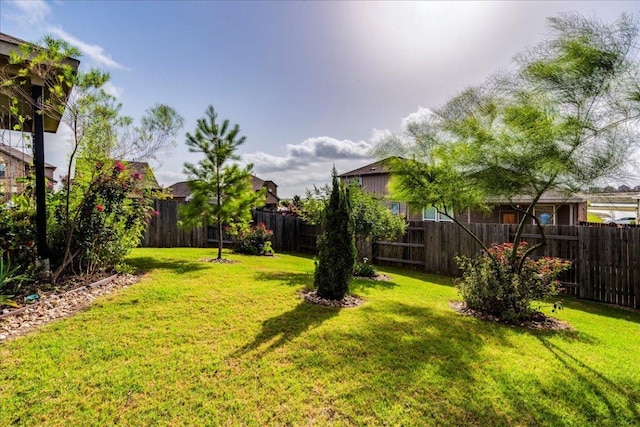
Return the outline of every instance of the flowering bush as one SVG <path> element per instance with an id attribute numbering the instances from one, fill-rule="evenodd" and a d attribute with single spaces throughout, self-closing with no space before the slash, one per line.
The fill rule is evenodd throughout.
<path id="1" fill-rule="evenodd" d="M 247 224 L 234 224 L 226 228 L 226 230 L 234 244 L 234 250 L 239 253 L 254 255 L 262 255 L 273 254 L 270 239 L 273 234 L 271 230 L 267 229 L 264 223 L 260 223 L 255 226 L 251 227 Z"/>
<path id="2" fill-rule="evenodd" d="M 157 212 L 152 209 L 153 198 L 162 196 L 161 192 L 140 185 L 139 173 L 126 173 L 126 166 L 119 162 L 103 161 L 93 164 L 91 168 L 82 168 L 77 172 L 69 194 L 66 187 L 55 195 L 48 205 L 51 217 L 55 218 L 50 227 L 49 240 L 51 249 L 52 265 L 60 266 L 63 261 L 55 257 L 63 255 L 68 244 L 72 260 L 69 266 L 62 267 L 77 272 L 90 273 L 100 270 L 108 270 L 121 263 L 130 250 L 138 245 L 148 222 Z M 71 201 L 71 218 L 66 218 L 65 201 L 68 196 Z M 73 227 L 73 233 L 69 233 L 69 227 Z"/>
<path id="3" fill-rule="evenodd" d="M 535 300 L 541 300 L 557 294 L 558 275 L 570 267 L 571 263 L 557 258 L 546 257 L 538 259 L 522 259 L 529 245 L 523 241 L 517 248 L 516 265 L 511 264 L 510 259 L 515 247 L 511 243 L 493 244 L 489 249 L 489 254 L 484 253 L 476 258 L 457 257 L 456 261 L 463 272 L 462 278 L 456 280 L 456 285 L 461 296 L 469 308 L 493 315 L 507 321 L 519 321 L 530 317 L 535 312 L 530 305 Z"/>

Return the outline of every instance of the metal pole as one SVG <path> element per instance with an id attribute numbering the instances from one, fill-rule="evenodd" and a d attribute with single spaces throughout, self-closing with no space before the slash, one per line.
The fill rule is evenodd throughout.
<path id="1" fill-rule="evenodd" d="M 38 256 L 42 263 L 43 270 L 48 271 L 49 267 L 48 259 L 49 255 L 47 246 L 46 235 L 46 190 L 44 152 L 44 129 L 43 100 L 43 87 L 36 84 L 32 85 L 33 111 L 33 145 L 35 176 L 36 221 L 37 241 L 37 248 Z"/>

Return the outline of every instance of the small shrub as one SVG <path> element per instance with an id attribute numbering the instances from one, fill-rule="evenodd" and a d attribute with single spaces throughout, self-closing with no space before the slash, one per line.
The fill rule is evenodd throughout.
<path id="1" fill-rule="evenodd" d="M 533 300 L 542 300 L 557 294 L 558 275 L 569 268 L 572 263 L 556 258 L 547 257 L 535 260 L 531 259 L 526 259 L 520 272 L 508 261 L 513 250 L 513 244 L 506 243 L 500 245 L 494 244 L 489 250 L 495 259 L 495 263 L 486 253 L 475 258 L 457 257 L 456 261 L 463 272 L 462 278 L 456 280 L 456 286 L 462 298 L 469 308 L 496 316 L 506 321 L 514 322 L 524 320 L 532 316 L 535 311 L 531 306 Z M 527 243 L 523 241 L 518 248 L 518 263 L 526 250 Z"/>
<path id="2" fill-rule="evenodd" d="M 37 275 L 37 270 L 35 266 L 37 258 L 35 218 L 35 206 L 32 199 L 25 194 L 12 197 L 11 203 L 4 205 L 0 205 L 0 252 L 7 260 L 11 259 L 11 264 L 25 276 L 34 279 Z"/>
<path id="3" fill-rule="evenodd" d="M 253 255 L 266 255 L 274 253 L 271 244 L 270 239 L 273 234 L 271 230 L 267 229 L 264 223 L 260 223 L 250 228 L 247 224 L 234 224 L 226 228 L 234 245 L 234 251 L 239 253 Z"/>
<path id="4" fill-rule="evenodd" d="M 31 280 L 29 276 L 21 273 L 21 267 L 17 265 L 12 266 L 9 255 L 6 255 L 6 261 L 4 252 L 0 250 L 0 294 L 11 293 L 16 293 L 24 282 Z M 0 295 L 0 304 L 8 305 L 12 305 L 9 299 L 13 295 Z"/>
<path id="5" fill-rule="evenodd" d="M 359 277 L 374 277 L 377 275 L 376 271 L 372 265 L 368 263 L 368 258 L 364 257 L 362 262 L 356 262 L 354 265 L 354 271 L 353 275 Z"/>

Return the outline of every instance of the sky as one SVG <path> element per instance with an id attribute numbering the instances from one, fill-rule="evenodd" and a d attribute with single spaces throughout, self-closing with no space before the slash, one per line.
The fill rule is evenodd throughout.
<path id="1" fill-rule="evenodd" d="M 81 69 L 96 67 L 112 74 L 106 90 L 121 101 L 123 114 L 139 119 L 147 109 L 159 102 L 171 106 L 186 119 L 175 149 L 155 167 L 158 180 L 164 187 L 187 178 L 182 169 L 185 161 L 196 163 L 201 157 L 187 150 L 184 134 L 191 133 L 209 105 L 213 105 L 220 118 L 238 124 L 247 140 L 238 150 L 244 163 L 253 163 L 255 176 L 277 183 L 279 197 L 305 196 L 305 189 L 329 182 L 333 165 L 341 174 L 377 160 L 370 157 L 370 150 L 384 135 L 401 132 L 404 121 L 438 107 L 470 85 L 481 84 L 488 76 L 510 66 L 515 55 L 543 41 L 549 34 L 545 19 L 570 11 L 612 22 L 624 12 L 640 16 L 640 1 L 591 1 L 355 2 L 294 2 L 126 1 L 0 0 L 0 31 L 34 43 L 47 34 L 66 40 L 82 50 Z M 58 167 L 62 175 L 67 159 L 69 131 L 61 127 L 58 133 L 45 135 L 46 161 Z"/>

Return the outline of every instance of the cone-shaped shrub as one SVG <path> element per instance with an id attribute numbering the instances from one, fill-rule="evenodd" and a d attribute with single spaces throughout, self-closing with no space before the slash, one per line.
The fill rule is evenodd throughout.
<path id="1" fill-rule="evenodd" d="M 353 270 L 356 257 L 356 252 L 353 222 L 351 212 L 348 191 L 339 181 L 334 167 L 333 174 L 333 186 L 323 223 L 323 233 L 318 240 L 319 254 L 314 277 L 314 282 L 319 296 L 327 299 L 338 300 L 342 299 L 348 291 L 349 282 L 353 274 Z"/>

